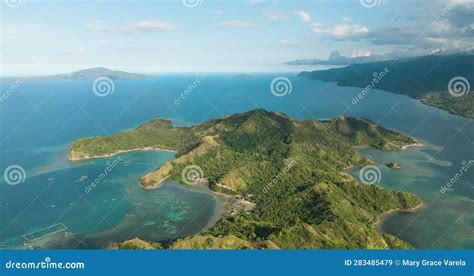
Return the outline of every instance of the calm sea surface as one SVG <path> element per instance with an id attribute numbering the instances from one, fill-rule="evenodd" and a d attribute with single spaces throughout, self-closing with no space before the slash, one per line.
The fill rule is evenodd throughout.
<path id="1" fill-rule="evenodd" d="M 426 202 L 426 207 L 417 213 L 402 213 L 391 215 L 381 228 L 420 248 L 474 248 L 474 188 L 474 168 L 467 169 L 448 190 L 441 194 L 442 186 L 452 179 L 474 155 L 474 130 L 472 121 L 422 104 L 410 98 L 372 89 L 356 106 L 352 104 L 352 98 L 362 91 L 358 88 L 337 87 L 335 84 L 298 78 L 293 74 L 250 74 L 250 78 L 237 77 L 233 74 L 210 74 L 203 78 L 190 74 L 160 75 L 152 80 L 116 80 L 114 92 L 104 97 L 97 97 L 92 90 L 92 81 L 24 81 L 0 104 L 0 172 L 12 165 L 20 165 L 27 172 L 25 181 L 17 185 L 9 185 L 0 178 L 0 247 L 43 247 L 94 248 L 106 246 L 109 242 L 138 237 L 153 241 L 165 241 L 200 232 L 214 223 L 222 210 L 222 202 L 205 189 L 170 182 L 155 190 L 145 191 L 138 186 L 139 177 L 173 158 L 173 153 L 154 151 L 125 153 L 119 156 L 70 164 L 66 159 L 69 144 L 75 139 L 88 136 L 109 135 L 119 131 L 132 128 L 153 118 L 170 118 L 177 127 L 196 124 L 207 120 L 262 107 L 272 111 L 279 111 L 300 119 L 314 118 L 329 119 L 341 114 L 368 118 L 388 128 L 411 135 L 421 141 L 426 146 L 395 153 L 367 150 L 362 153 L 372 157 L 382 173 L 379 185 L 392 189 L 408 191 L 418 195 Z M 268 85 L 277 76 L 290 77 L 292 92 L 282 97 L 273 96 Z M 112 164 L 112 168 L 96 187 L 86 188 Z M 402 164 L 402 170 L 391 170 L 383 165 L 393 160 Z M 0 84 L 1 93 L 5 93 L 13 84 Z M 353 175 L 358 178 L 358 172 L 354 170 Z"/>

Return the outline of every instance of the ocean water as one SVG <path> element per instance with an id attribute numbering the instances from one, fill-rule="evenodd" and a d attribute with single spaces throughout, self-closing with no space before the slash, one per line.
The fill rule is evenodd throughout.
<path id="1" fill-rule="evenodd" d="M 395 153 L 367 150 L 362 154 L 373 157 L 381 173 L 379 185 L 392 189 L 408 191 L 418 194 L 427 205 L 417 213 L 400 213 L 390 216 L 382 226 L 383 230 L 397 236 L 420 248 L 474 248 L 473 169 L 468 169 L 447 191 L 439 192 L 473 156 L 474 129 L 472 121 L 423 104 L 407 97 L 372 89 L 359 103 L 354 105 L 351 100 L 363 89 L 347 87 L 339 87 L 332 83 L 304 79 L 292 74 L 250 74 L 250 78 L 240 78 L 233 74 L 210 74 L 203 77 L 191 74 L 163 74 L 152 80 L 114 80 L 114 92 L 104 97 L 95 96 L 92 89 L 92 81 L 63 80 L 59 81 L 25 81 L 0 103 L 0 172 L 12 165 L 20 165 L 26 172 L 25 182 L 13 186 L 0 179 L 0 245 L 7 247 L 42 247 L 95 248 L 136 236 L 153 241 L 164 241 L 196 233 L 208 227 L 217 219 L 222 209 L 222 202 L 205 189 L 169 183 L 156 190 L 144 191 L 138 185 L 139 177 L 174 157 L 171 153 L 155 151 L 125 153 L 119 156 L 76 163 L 66 161 L 67 146 L 77 138 L 110 134 L 134 127 L 153 118 L 169 118 L 177 126 L 197 124 L 207 120 L 262 107 L 272 111 L 280 111 L 299 119 L 329 119 L 342 114 L 368 118 L 388 128 L 411 135 L 421 141 L 425 146 Z M 291 91 L 280 97 L 273 96 L 270 87 L 271 81 L 280 75 L 291 79 Z M 88 192 L 87 187 L 111 164 L 117 164 L 96 187 Z M 401 162 L 402 170 L 391 170 L 383 165 L 391 161 Z M 2 93 L 11 88 L 11 84 L 5 83 L 0 85 Z"/>

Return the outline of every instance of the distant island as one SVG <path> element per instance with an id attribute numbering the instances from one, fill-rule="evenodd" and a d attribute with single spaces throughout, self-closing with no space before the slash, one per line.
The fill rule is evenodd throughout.
<path id="1" fill-rule="evenodd" d="M 336 82 L 339 86 L 351 86 L 365 88 L 373 82 L 374 74 L 379 74 L 387 68 L 385 76 L 379 78 L 373 88 L 405 95 L 419 100 L 425 104 L 437 107 L 445 110 L 451 113 L 471 118 L 474 117 L 474 95 L 468 91 L 458 97 L 449 94 L 448 87 L 450 80 L 456 77 L 462 77 L 468 80 L 474 86 L 474 55 L 470 54 L 453 54 L 446 56 L 433 55 L 414 58 L 358 64 L 353 64 L 346 67 L 333 69 L 309 72 L 303 72 L 298 76 L 319 80 Z"/>
<path id="2" fill-rule="evenodd" d="M 360 155 L 356 148 L 369 147 L 391 151 L 400 150 L 408 145 L 418 143 L 414 139 L 382 127 L 369 120 L 343 116 L 327 121 L 308 120 L 302 121 L 295 120 L 281 113 L 259 109 L 187 127 L 173 127 L 169 120 L 159 119 L 153 120 L 136 128 L 105 137 L 82 138 L 72 143 L 68 156 L 68 160 L 80 160 L 116 154 L 126 151 L 144 149 L 168 149 L 176 152 L 176 159 L 142 177 L 139 183 L 146 189 L 159 187 L 165 180 L 183 180 L 183 171 L 190 167 L 194 168 L 203 182 L 213 191 L 227 197 L 237 197 L 251 208 L 238 209 L 223 216 L 208 232 L 162 245 L 155 243 L 148 243 L 137 239 L 121 244 L 113 244 L 111 248 L 244 248 L 412 248 L 409 244 L 391 235 L 380 233 L 374 226 L 383 214 L 392 210 L 412 210 L 423 202 L 416 196 L 406 192 L 388 190 L 375 185 L 362 184 L 344 171 L 349 168 L 371 164 L 371 160 Z"/>
<path id="3" fill-rule="evenodd" d="M 144 74 L 128 73 L 128 72 L 113 70 L 103 67 L 95 67 L 97 68 L 92 68 L 71 72 L 70 73 L 47 76 L 28 77 L 25 79 L 32 80 L 64 80 L 68 79 L 73 80 L 94 80 L 100 77 L 107 77 L 114 80 L 118 79 L 131 80 L 150 79 L 154 76 Z M 2 78 L 3 82 L 13 81 L 17 78 L 7 77 L 9 78 Z"/>

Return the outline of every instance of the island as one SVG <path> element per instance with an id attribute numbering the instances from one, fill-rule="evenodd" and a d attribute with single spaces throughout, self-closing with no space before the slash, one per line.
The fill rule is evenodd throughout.
<path id="1" fill-rule="evenodd" d="M 474 82 L 474 55 L 470 53 L 445 55 L 432 55 L 413 58 L 356 64 L 340 68 L 300 73 L 299 76 L 318 80 L 335 82 L 339 85 L 366 88 L 370 86 L 374 89 L 378 89 L 408 96 L 419 100 L 426 105 L 434 106 L 455 114 L 470 118 L 474 118 L 474 95 L 470 91 L 470 87 Z M 468 81 L 453 81 L 449 87 L 450 81 L 460 77 Z M 454 95 L 449 93 L 450 88 Z"/>
<path id="2" fill-rule="evenodd" d="M 412 248 L 409 244 L 393 236 L 379 232 L 374 225 L 384 213 L 395 210 L 409 210 L 423 203 L 416 195 L 405 192 L 388 190 L 376 185 L 364 185 L 346 172 L 346 168 L 371 164 L 371 160 L 358 154 L 357 147 L 369 147 L 390 151 L 400 150 L 408 145 L 418 143 L 415 139 L 382 127 L 369 120 L 342 116 L 330 120 L 320 121 L 312 119 L 301 121 L 293 119 L 282 113 L 258 109 L 187 127 L 173 127 L 169 120 L 159 119 L 153 120 L 134 129 L 103 137 L 83 138 L 72 143 L 68 156 L 69 160 L 78 160 L 112 155 L 131 150 L 157 148 L 176 151 L 176 159 L 167 163 L 141 178 L 140 183 L 146 189 L 156 188 L 168 180 L 177 180 L 193 186 L 183 173 L 189 168 L 195 169 L 203 183 L 216 193 L 231 195 L 251 203 L 248 208 L 226 214 L 208 231 L 191 237 L 186 237 L 158 246 L 166 248 L 276 248 L 289 249 L 308 248 Z M 139 244 L 140 248 L 151 247 L 136 239 L 132 244 Z M 130 242 L 121 247 L 130 248 Z"/>
<path id="3" fill-rule="evenodd" d="M 386 166 L 392 169 L 396 169 L 397 170 L 401 169 L 401 165 L 399 163 L 395 162 L 389 162 L 391 163 L 387 163 Z"/>
<path id="4" fill-rule="evenodd" d="M 72 72 L 63 74 L 59 74 L 47 76 L 21 77 L 22 80 L 32 80 L 36 81 L 53 80 L 94 80 L 101 77 L 105 77 L 109 78 L 113 80 L 145 80 L 154 78 L 152 75 L 132 73 L 122 71 L 114 70 L 109 69 L 104 67 L 95 67 Z M 7 82 L 12 82 L 16 81 L 19 77 L 0 77 L 0 83 Z"/>

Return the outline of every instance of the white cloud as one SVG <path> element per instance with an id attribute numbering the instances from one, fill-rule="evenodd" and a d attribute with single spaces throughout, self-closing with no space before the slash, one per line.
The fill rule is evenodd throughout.
<path id="1" fill-rule="evenodd" d="M 346 16 L 344 17 L 342 17 L 342 21 L 347 22 L 351 21 L 351 18 Z"/>
<path id="2" fill-rule="evenodd" d="M 366 57 L 372 56 L 371 55 L 371 51 L 367 50 L 353 50 L 351 56 L 351 58 Z"/>
<path id="3" fill-rule="evenodd" d="M 170 31 L 177 30 L 177 28 L 175 25 L 157 20 L 146 20 L 148 21 L 143 21 L 133 24 L 125 29 L 127 30 L 125 31 L 134 33 L 137 32 L 147 32 L 166 31 Z"/>
<path id="4" fill-rule="evenodd" d="M 326 34 L 335 39 L 340 39 L 353 38 L 357 39 L 368 34 L 369 30 L 367 27 L 359 25 L 352 25 L 348 24 L 334 25 L 327 27 L 325 27 L 322 23 L 316 22 L 308 25 L 313 33 L 322 33 Z"/>
<path id="5" fill-rule="evenodd" d="M 326 31 L 323 28 L 323 24 L 319 23 L 313 23 L 311 24 L 310 25 L 311 31 L 315 33 L 320 33 Z"/>
<path id="6" fill-rule="evenodd" d="M 298 10 L 300 11 L 295 11 L 293 14 L 297 16 L 302 19 L 301 20 L 302 22 L 306 22 L 307 23 L 311 21 L 311 16 L 306 12 L 302 10 Z"/>
<path id="7" fill-rule="evenodd" d="M 252 22 L 246 21 L 235 20 L 231 21 L 224 21 L 219 23 L 219 26 L 227 28 L 254 28 L 255 26 L 256 25 Z"/>
<path id="8" fill-rule="evenodd" d="M 344 24 L 340 25 L 335 25 L 331 26 L 328 30 L 328 34 L 333 37 L 338 38 L 346 38 L 362 36 L 368 33 L 369 31 L 367 27 L 359 25 L 355 25 Z"/>
<path id="9" fill-rule="evenodd" d="M 222 11 L 218 10 L 213 10 L 212 13 L 220 16 L 224 14 Z"/>

